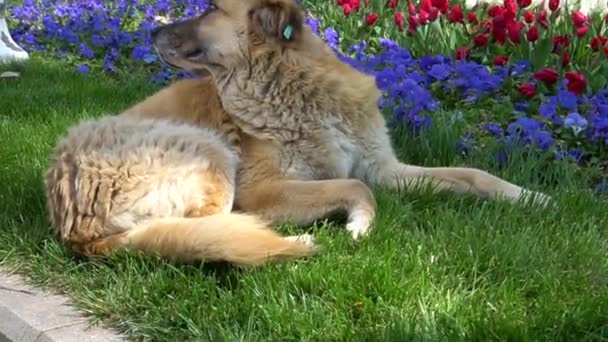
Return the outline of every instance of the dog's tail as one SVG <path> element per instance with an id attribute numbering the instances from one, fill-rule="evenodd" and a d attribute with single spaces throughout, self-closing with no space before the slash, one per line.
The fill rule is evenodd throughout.
<path id="1" fill-rule="evenodd" d="M 173 218 L 156 220 L 143 227 L 130 230 L 93 241 L 76 249 L 86 255 L 105 256 L 118 249 L 133 249 L 149 255 L 156 255 L 178 261 L 225 261 L 243 266 L 257 266 L 269 261 L 303 257 L 311 255 L 317 250 L 309 236 L 304 236 L 302 240 L 295 237 L 283 237 L 268 228 L 267 224 L 253 215 L 230 213 L 232 214 L 220 214 L 198 218 Z"/>

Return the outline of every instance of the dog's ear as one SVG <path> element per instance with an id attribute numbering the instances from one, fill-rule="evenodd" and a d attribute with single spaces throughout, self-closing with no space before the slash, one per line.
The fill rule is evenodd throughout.
<path id="1" fill-rule="evenodd" d="M 250 15 L 251 24 L 256 32 L 270 38 L 275 39 L 285 44 L 295 43 L 301 33 L 304 20 L 303 14 L 298 6 L 290 0 L 285 1 L 265 0 L 258 6 L 251 10 Z"/>

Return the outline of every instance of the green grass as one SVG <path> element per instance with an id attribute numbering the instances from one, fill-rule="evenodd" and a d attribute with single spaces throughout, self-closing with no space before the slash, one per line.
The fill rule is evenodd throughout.
<path id="1" fill-rule="evenodd" d="M 434 196 L 426 192 L 404 193 L 376 190 L 379 212 L 371 237 L 353 243 L 340 225 L 321 223 L 311 228 L 326 250 L 312 259 L 268 266 L 252 271 L 237 270 L 222 264 L 175 265 L 161 260 L 120 253 L 103 262 L 75 258 L 49 235 L 41 178 L 54 140 L 78 119 L 116 112 L 156 90 L 143 78 L 125 75 L 119 78 L 77 75 L 61 64 L 38 61 L 25 67 L 21 80 L 0 80 L 0 262 L 4 267 L 28 276 L 32 282 L 69 295 L 95 321 L 103 321 L 139 340 L 172 341 L 189 340 L 399 340 L 481 340 L 572 340 L 608 340 L 608 212 L 605 200 L 587 191 L 585 175 L 565 164 L 547 163 L 536 157 L 515 156 L 512 166 L 500 170 L 487 152 L 465 161 L 456 157 L 451 146 L 462 128 L 455 125 L 437 125 L 427 140 L 402 137 L 397 142 L 401 157 L 411 162 L 429 165 L 465 163 L 486 169 L 515 182 L 552 194 L 558 206 L 544 210 L 445 194 Z M 283 231 L 298 230 L 286 226 Z"/>

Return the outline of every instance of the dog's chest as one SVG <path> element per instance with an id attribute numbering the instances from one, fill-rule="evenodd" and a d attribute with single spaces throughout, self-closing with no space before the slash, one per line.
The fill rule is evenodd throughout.
<path id="1" fill-rule="evenodd" d="M 338 123 L 323 125 L 321 130 L 307 134 L 301 141 L 294 142 L 292 146 L 286 146 L 285 152 L 289 153 L 288 164 L 284 165 L 287 175 L 297 177 L 301 179 L 321 179 L 344 178 L 350 177 L 359 158 L 359 149 L 353 139 L 353 135 Z"/>

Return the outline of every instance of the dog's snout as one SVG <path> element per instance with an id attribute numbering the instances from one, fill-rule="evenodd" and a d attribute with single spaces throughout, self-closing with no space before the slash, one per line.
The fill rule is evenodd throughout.
<path id="1" fill-rule="evenodd" d="M 161 26 L 154 28 L 151 32 L 151 36 L 153 40 L 156 40 L 158 37 L 163 28 L 163 26 Z"/>

